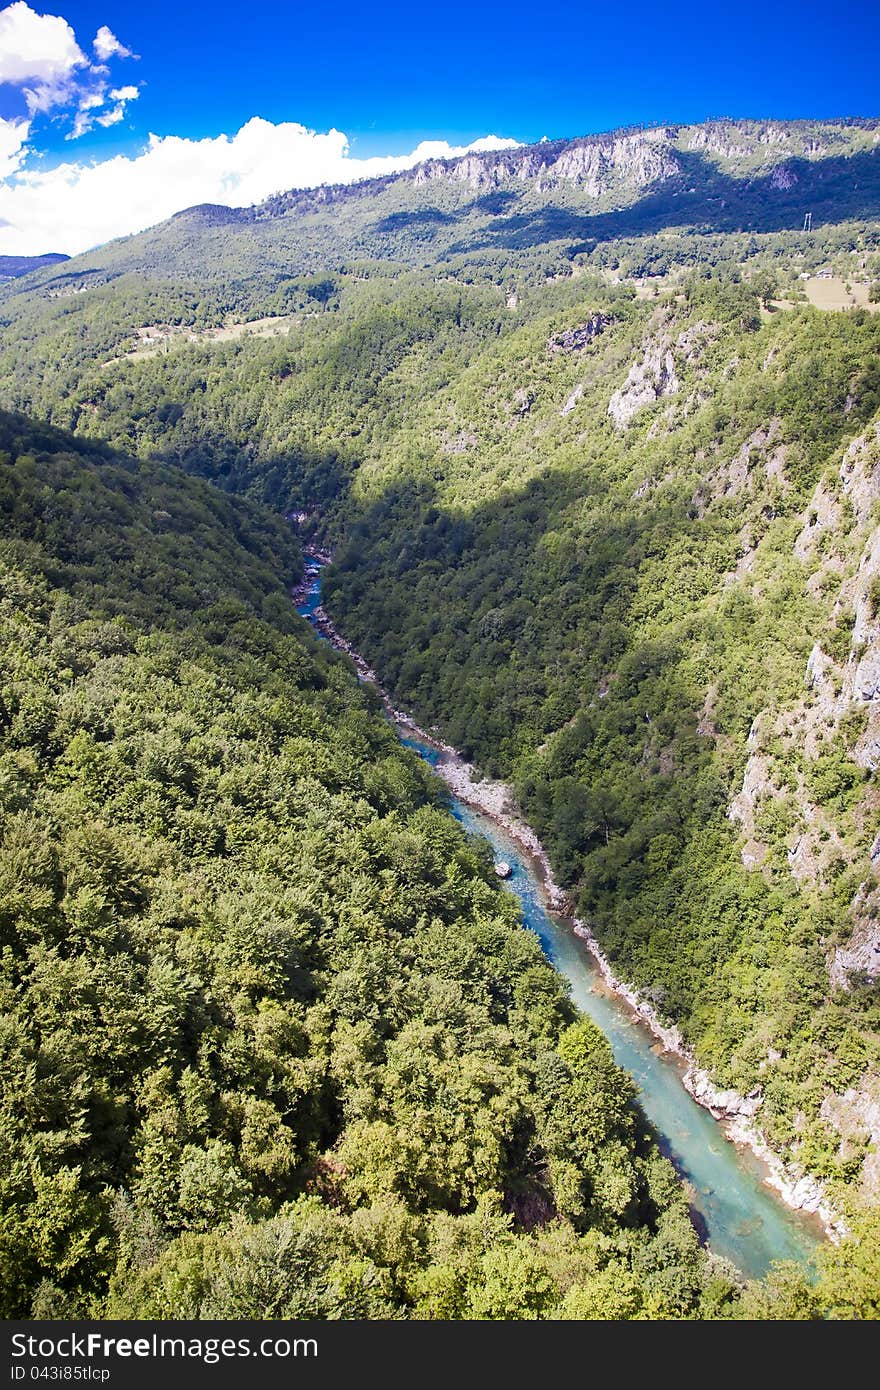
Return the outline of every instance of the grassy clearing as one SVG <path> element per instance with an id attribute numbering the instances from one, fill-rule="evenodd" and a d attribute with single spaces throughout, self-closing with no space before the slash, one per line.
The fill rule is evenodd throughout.
<path id="1" fill-rule="evenodd" d="M 869 286 L 863 282 L 845 282 L 838 277 L 824 278 L 812 277 L 803 283 L 804 290 L 810 303 L 820 310 L 829 311 L 836 311 L 859 307 L 863 307 L 876 312 L 880 305 L 868 303 Z"/>

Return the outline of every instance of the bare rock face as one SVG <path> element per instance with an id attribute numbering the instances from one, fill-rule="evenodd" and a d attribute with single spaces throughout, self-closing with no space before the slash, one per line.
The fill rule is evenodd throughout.
<path id="1" fill-rule="evenodd" d="M 864 872 L 864 884 L 875 884 L 880 876 L 880 835 L 868 851 L 865 841 L 858 850 L 840 832 L 833 813 L 815 797 L 809 769 L 827 750 L 829 741 L 839 737 L 854 765 L 874 774 L 880 769 L 880 614 L 877 610 L 876 584 L 880 573 L 880 531 L 876 510 L 880 495 L 880 430 L 875 422 L 846 448 L 837 477 L 822 477 L 803 513 L 792 553 L 805 566 L 805 592 L 812 597 L 834 593 L 828 619 L 844 639 L 850 627 L 847 648 L 823 648 L 824 632 L 817 632 L 806 664 L 804 697 L 786 708 L 764 712 L 766 733 L 803 757 L 805 767 L 781 777 L 783 753 L 760 755 L 757 748 L 750 752 L 741 789 L 730 801 L 728 817 L 741 825 L 744 840 L 742 859 L 747 868 L 759 868 L 767 855 L 756 834 L 756 814 L 765 795 L 781 800 L 786 785 L 791 826 L 784 840 L 788 867 L 796 883 L 821 882 L 837 858 Z M 852 974 L 880 978 L 880 930 L 858 894 L 850 906 L 851 939 L 827 954 L 826 963 L 832 985 L 843 989 Z M 768 477 L 785 490 L 784 445 L 776 437 L 778 422 L 771 421 L 768 427 L 754 433 L 739 454 L 703 481 L 715 482 L 714 497 L 748 487 L 748 473 L 761 463 Z M 879 803 L 875 787 L 866 793 L 865 817 L 873 816 Z M 738 567 L 730 579 L 749 583 L 749 575 Z M 873 823 L 868 819 L 857 828 L 862 836 Z"/>
<path id="2" fill-rule="evenodd" d="M 641 188 L 681 174 L 681 164 L 665 130 L 598 136 L 567 142 L 549 142 L 535 146 L 488 153 L 476 153 L 451 160 L 431 159 L 417 167 L 410 178 L 418 186 L 436 180 L 464 182 L 477 189 L 488 190 L 513 181 L 536 181 L 542 187 L 564 181 L 578 183 L 588 195 L 598 197 L 612 186 Z"/>
<path id="3" fill-rule="evenodd" d="M 688 142 L 688 148 L 692 150 L 703 150 L 720 155 L 724 158 L 741 158 L 748 155 L 749 148 L 741 130 L 735 126 L 726 124 L 714 127 L 710 125 L 698 126 L 691 132 Z"/>
<path id="4" fill-rule="evenodd" d="M 759 143 L 770 145 L 775 145 L 787 143 L 788 138 L 788 132 L 783 127 L 771 122 L 764 126 L 758 135 L 758 139 Z"/>
<path id="5" fill-rule="evenodd" d="M 817 485 L 807 510 L 804 525 L 794 543 L 794 554 L 802 562 L 807 561 L 815 552 L 824 535 L 837 529 L 840 521 L 840 506 L 821 481 Z"/>
<path id="6" fill-rule="evenodd" d="M 574 388 L 560 410 L 560 415 L 564 417 L 571 413 L 575 408 L 583 393 L 584 387 L 582 383 L 578 383 Z"/>
<path id="7" fill-rule="evenodd" d="M 721 328 L 717 323 L 699 320 L 680 333 L 676 341 L 676 348 L 680 356 L 689 364 L 697 363 L 702 356 L 707 346 L 717 338 Z"/>
<path id="8" fill-rule="evenodd" d="M 860 1185 L 862 1198 L 868 1203 L 875 1204 L 880 1196 L 880 1077 L 867 1073 L 857 1087 L 850 1088 L 841 1094 L 826 1097 L 822 1104 L 820 1113 L 823 1120 L 841 1136 L 840 1155 L 845 1159 L 855 1152 L 859 1152 L 867 1143 L 869 1150 L 863 1162 Z"/>
<path id="9" fill-rule="evenodd" d="M 733 799 L 728 810 L 728 819 L 742 824 L 746 833 L 750 833 L 757 804 L 762 798 L 772 794 L 772 781 L 770 777 L 768 761 L 764 755 L 753 751 L 748 757 L 744 771 L 741 790 Z"/>
<path id="10" fill-rule="evenodd" d="M 676 394 L 680 387 L 675 360 L 669 338 L 664 336 L 648 344 L 642 361 L 631 366 L 625 385 L 613 394 L 608 405 L 608 412 L 619 429 L 627 428 L 631 419 L 641 410 L 662 397 Z"/>
<path id="11" fill-rule="evenodd" d="M 632 364 L 625 385 L 613 394 L 609 403 L 608 411 L 618 428 L 625 429 L 634 415 L 660 398 L 677 394 L 680 389 L 679 371 L 685 364 L 700 373 L 702 359 L 719 334 L 719 324 L 700 320 L 682 330 L 674 340 L 663 325 L 664 321 L 661 316 L 656 336 L 647 341 L 642 361 Z M 690 404 L 686 401 L 683 409 L 686 414 Z M 691 404 L 700 398 L 694 395 Z"/>
<path id="12" fill-rule="evenodd" d="M 831 664 L 830 660 L 823 652 L 819 643 L 815 643 L 810 653 L 806 667 L 805 680 L 808 688 L 819 687 L 824 681 Z"/>
<path id="13" fill-rule="evenodd" d="M 843 490 L 852 505 L 858 521 L 862 523 L 867 521 L 874 503 L 880 495 L 880 423 L 876 423 L 852 442 L 846 451 L 840 469 L 840 478 Z"/>
<path id="14" fill-rule="evenodd" d="M 512 150 L 490 155 L 477 153 L 452 160 L 444 159 L 430 159 L 416 168 L 411 177 L 416 187 L 435 181 L 449 181 L 466 183 L 478 190 L 490 190 L 513 180 L 526 181 L 540 177 L 552 163 L 556 146 L 547 146 L 547 154 L 534 147 L 522 151 Z"/>
<path id="15" fill-rule="evenodd" d="M 781 191 L 788 191 L 798 183 L 798 177 L 794 170 L 783 164 L 775 167 L 770 176 L 770 186 L 775 189 Z"/>
<path id="16" fill-rule="evenodd" d="M 750 870 L 760 867 L 767 855 L 767 847 L 755 837 L 755 817 L 760 801 L 773 795 L 773 785 L 770 777 L 768 759 L 761 754 L 754 752 L 749 755 L 745 767 L 741 789 L 731 800 L 727 809 L 727 818 L 734 824 L 739 824 L 744 841 L 741 850 L 741 860 L 744 867 Z"/>
<path id="17" fill-rule="evenodd" d="M 880 644 L 875 643 L 868 650 L 859 662 L 854 679 L 854 687 L 856 698 L 865 703 L 870 702 L 880 701 Z"/>
<path id="18" fill-rule="evenodd" d="M 554 178 L 576 181 L 594 196 L 598 196 L 612 183 L 621 182 L 640 188 L 679 175 L 681 167 L 675 152 L 666 142 L 661 132 L 649 132 L 595 142 L 576 142 L 562 153 L 550 171 Z"/>
<path id="19" fill-rule="evenodd" d="M 762 1090 L 758 1088 L 747 1096 L 742 1096 L 733 1089 L 724 1090 L 715 1086 L 707 1075 L 692 1068 L 684 1080 L 687 1088 L 698 1102 L 710 1111 L 716 1119 L 725 1118 L 753 1118 L 758 1112 L 762 1103 Z"/>
<path id="20" fill-rule="evenodd" d="M 547 346 L 550 353 L 574 353 L 586 347 L 613 322 L 613 317 L 597 312 L 588 319 L 584 324 L 572 329 L 566 330 L 548 340 Z"/>
<path id="21" fill-rule="evenodd" d="M 707 123 L 691 129 L 688 140 L 688 148 L 718 154 L 724 161 L 748 158 L 757 154 L 756 146 L 765 148 L 768 155 L 786 153 L 797 156 L 818 157 L 829 152 L 828 147 L 813 136 L 775 122 L 734 121 L 725 120 Z"/>
<path id="22" fill-rule="evenodd" d="M 710 487 L 712 499 L 735 496 L 749 485 L 750 473 L 755 456 L 760 455 L 767 474 L 785 480 L 782 466 L 784 459 L 784 446 L 779 446 L 772 453 L 769 448 L 776 439 L 781 423 L 778 419 L 772 418 L 767 427 L 759 427 L 747 438 L 733 457 L 713 470 L 706 480 L 706 485 Z"/>
<path id="23" fill-rule="evenodd" d="M 880 767 L 880 739 L 869 731 L 858 740 L 853 750 L 852 757 L 857 766 L 875 773 Z M 880 865 L 880 836 L 872 847 L 870 858 L 872 863 Z"/>
<path id="24" fill-rule="evenodd" d="M 850 989 L 851 975 L 860 975 L 872 979 L 880 978 L 880 921 L 866 915 L 859 915 L 849 940 L 831 953 L 828 964 L 828 971 L 831 984 L 837 988 Z"/>

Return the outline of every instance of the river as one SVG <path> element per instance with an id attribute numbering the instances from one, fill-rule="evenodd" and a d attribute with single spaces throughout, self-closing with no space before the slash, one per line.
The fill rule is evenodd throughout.
<path id="1" fill-rule="evenodd" d="M 767 1184 L 765 1166 L 750 1150 L 736 1146 L 725 1135 L 719 1123 L 689 1095 L 682 1084 L 681 1059 L 664 1050 L 630 1005 L 609 990 L 592 955 L 573 932 L 571 922 L 550 909 L 539 864 L 494 820 L 452 795 L 450 810 L 466 829 L 489 840 L 496 860 L 505 860 L 513 869 L 506 886 L 519 897 L 525 924 L 538 935 L 548 959 L 569 983 L 574 1003 L 599 1026 L 611 1044 L 616 1061 L 634 1079 L 643 1111 L 656 1132 L 661 1149 L 670 1158 L 686 1186 L 695 1223 L 711 1249 L 731 1261 L 750 1278 L 762 1276 L 775 1260 L 789 1259 L 808 1264 L 823 1236 L 819 1219 L 791 1210 Z M 313 621 L 320 602 L 320 573 L 296 604 L 301 615 Z M 436 746 L 406 733 L 401 741 L 435 767 L 443 755 Z"/>

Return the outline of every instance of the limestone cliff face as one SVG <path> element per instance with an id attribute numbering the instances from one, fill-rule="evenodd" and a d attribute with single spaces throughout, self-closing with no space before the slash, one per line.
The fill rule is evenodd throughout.
<path id="1" fill-rule="evenodd" d="M 566 141 L 548 141 L 515 149 L 475 153 L 452 159 L 432 159 L 400 177 L 421 185 L 440 180 L 467 184 L 477 190 L 489 190 L 505 184 L 534 183 L 541 190 L 569 182 L 593 199 L 620 188 L 635 191 L 685 177 L 688 155 L 706 154 L 731 171 L 769 176 L 770 191 L 787 192 L 799 182 L 796 160 L 817 160 L 858 148 L 870 148 L 880 140 L 880 122 L 868 121 L 848 123 L 721 121 L 690 127 L 665 127 L 609 133 Z"/>
<path id="2" fill-rule="evenodd" d="M 853 128 L 865 129 L 869 140 L 877 134 L 877 122 L 870 120 L 848 124 L 828 122 L 820 124 L 802 121 L 767 121 L 731 120 L 727 121 L 712 121 L 685 129 L 683 136 L 687 149 L 715 154 L 724 162 L 778 163 L 785 156 L 818 160 L 850 146 Z"/>
<path id="3" fill-rule="evenodd" d="M 783 164 L 775 167 L 770 176 L 770 187 L 780 191 L 788 191 L 798 183 L 798 175 L 790 166 Z"/>
<path id="4" fill-rule="evenodd" d="M 507 151 L 467 155 L 454 160 L 433 159 L 421 165 L 409 176 L 417 186 L 439 180 L 466 183 L 478 190 L 495 188 L 505 183 L 534 181 L 544 188 L 564 181 L 576 184 L 590 196 L 599 197 L 618 183 L 637 189 L 675 177 L 682 172 L 680 160 L 665 131 L 656 130 L 628 134 L 593 137 L 565 142 L 551 142 Z"/>
<path id="5" fill-rule="evenodd" d="M 547 343 L 548 351 L 553 354 L 560 353 L 570 354 L 578 352 L 589 345 L 597 337 L 602 334 L 607 327 L 614 322 L 614 317 L 597 311 L 584 323 L 575 328 L 566 330 L 550 338 Z"/>
<path id="6" fill-rule="evenodd" d="M 699 321 L 675 335 L 661 314 L 655 319 L 656 331 L 646 342 L 641 358 L 631 364 L 625 381 L 609 398 L 608 413 L 618 428 L 624 431 L 639 412 L 664 397 L 676 395 L 681 388 L 681 374 L 687 367 L 698 368 L 707 347 L 717 335 L 717 325 Z"/>
<path id="7" fill-rule="evenodd" d="M 552 156 L 533 147 L 525 150 L 513 151 L 489 157 L 483 154 L 467 155 L 456 160 L 434 159 L 419 165 L 411 176 L 412 182 L 417 186 L 437 181 L 448 181 L 466 183 L 477 189 L 489 189 L 514 180 L 525 181 L 542 176 L 552 164 Z M 552 151 L 558 146 L 547 146 Z"/>
<path id="8" fill-rule="evenodd" d="M 849 445 L 836 472 L 820 481 L 804 514 L 792 549 L 807 570 L 806 593 L 832 592 L 832 619 L 849 637 L 847 651 L 828 652 L 817 638 L 809 654 L 804 673 L 804 695 L 794 708 L 762 711 L 752 727 L 742 785 L 730 804 L 729 817 L 743 828 L 742 861 L 747 868 L 758 869 L 769 854 L 759 829 L 761 807 L 787 800 L 797 817 L 788 838 L 788 868 L 800 885 L 823 880 L 834 860 L 842 860 L 863 874 L 862 886 L 851 904 L 848 939 L 830 946 L 827 961 L 830 985 L 847 990 L 854 979 L 880 979 L 880 835 L 863 837 L 864 851 L 848 845 L 835 816 L 818 803 L 810 788 L 810 770 L 837 743 L 851 763 L 868 775 L 880 771 L 880 614 L 877 595 L 880 584 L 880 421 L 876 421 Z M 748 444 L 766 453 L 774 438 L 773 422 Z M 876 814 L 880 797 L 869 784 L 865 815 Z M 792 767 L 801 766 L 792 789 Z M 779 757 L 780 745 L 792 756 Z M 782 762 L 790 763 L 786 777 Z"/>
<path id="9" fill-rule="evenodd" d="M 839 1095 L 826 1097 L 822 1105 L 822 1118 L 841 1136 L 841 1155 L 846 1158 L 865 1152 L 860 1175 L 860 1194 L 866 1203 L 876 1204 L 880 1197 L 880 1075 L 871 1070 L 865 1077 L 859 1087 L 851 1087 Z"/>
<path id="10" fill-rule="evenodd" d="M 681 173 L 681 165 L 676 153 L 660 131 L 596 142 L 575 142 L 564 150 L 549 171 L 552 178 L 576 180 L 593 196 L 598 196 L 616 181 L 622 181 L 637 189 L 664 181 Z"/>
<path id="11" fill-rule="evenodd" d="M 608 412 L 617 427 L 621 429 L 626 428 L 632 418 L 647 406 L 664 396 L 675 394 L 679 389 L 680 384 L 676 368 L 676 362 L 670 340 L 665 336 L 648 343 L 641 361 L 635 363 L 631 366 L 625 384 L 610 397 Z"/>
<path id="12" fill-rule="evenodd" d="M 721 121 L 692 126 L 620 131 L 511 149 L 470 154 L 453 159 L 433 159 L 398 177 L 419 186 L 441 181 L 467 185 L 482 192 L 508 185 L 533 184 L 539 192 L 567 184 L 577 187 L 586 197 L 598 199 L 615 192 L 633 192 L 680 181 L 682 189 L 691 182 L 688 161 L 695 154 L 710 155 L 727 171 L 766 178 L 770 193 L 786 194 L 799 183 L 797 160 L 817 161 L 827 157 L 875 147 L 880 141 L 880 121 L 867 120 L 848 122 L 791 122 Z"/>
<path id="13" fill-rule="evenodd" d="M 827 620 L 806 627 L 813 644 L 804 664 L 802 692 L 782 706 L 770 704 L 757 715 L 748 733 L 744 769 L 728 805 L 728 817 L 740 833 L 741 862 L 751 873 L 788 874 L 805 895 L 834 883 L 844 870 L 858 887 L 823 943 L 828 995 L 865 989 L 880 978 L 880 788 L 875 777 L 880 768 L 880 418 L 875 418 L 830 464 L 793 529 L 792 554 L 802 568 L 805 610 L 822 598 Z M 837 1094 L 829 1092 L 821 1105 L 820 1118 L 837 1140 L 841 1161 L 859 1164 L 858 1192 L 864 1201 L 874 1204 L 880 1196 L 880 1075 L 870 1066 Z M 731 505 L 771 485 L 783 501 L 791 486 L 785 475 L 790 462 L 780 437 L 781 422 L 771 417 L 744 440 L 741 449 L 706 473 L 694 502 L 697 512 L 716 504 Z M 741 560 L 724 581 L 748 593 L 760 587 L 760 546 L 745 527 Z M 822 788 L 822 776 L 853 775 L 859 794 L 850 812 Z M 703 722 L 704 732 L 712 734 L 710 687 Z"/>

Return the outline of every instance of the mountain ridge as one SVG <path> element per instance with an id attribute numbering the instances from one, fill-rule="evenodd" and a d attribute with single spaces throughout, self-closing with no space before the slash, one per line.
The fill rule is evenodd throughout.
<path id="1" fill-rule="evenodd" d="M 275 194 L 249 208 L 228 208 L 245 222 L 280 215 L 287 211 L 319 207 L 351 197 L 370 196 L 397 182 L 418 184 L 451 177 L 484 188 L 515 178 L 549 177 L 579 179 L 594 178 L 602 159 L 590 162 L 590 152 L 619 158 L 624 142 L 634 150 L 670 146 L 690 132 L 690 148 L 706 148 L 730 154 L 738 148 L 722 136 L 750 132 L 758 143 L 777 150 L 800 136 L 801 149 L 788 149 L 788 154 L 816 158 L 823 152 L 815 138 L 816 126 L 829 131 L 865 130 L 880 138 L 880 117 L 844 117 L 829 120 L 762 121 L 748 118 L 718 118 L 700 123 L 681 123 L 621 127 L 601 132 L 523 144 L 514 149 L 468 152 L 461 155 L 429 158 L 409 170 L 362 179 L 348 184 L 324 184 L 312 189 L 292 189 Z M 219 212 L 223 205 L 203 204 L 180 210 L 176 217 L 198 212 Z M 681 171 L 667 164 L 666 177 Z M 698 140 L 695 132 L 705 132 L 705 140 Z M 663 177 L 662 164 L 655 171 Z"/>
<path id="2" fill-rule="evenodd" d="M 50 265 L 59 264 L 71 258 L 64 253 L 56 253 L 52 252 L 34 256 L 14 255 L 0 255 L 0 281 L 15 279 Z"/>
<path id="3" fill-rule="evenodd" d="M 514 149 L 472 152 L 446 159 L 431 158 L 410 169 L 347 183 L 281 191 L 254 205 L 242 208 L 213 203 L 191 205 L 150 227 L 71 258 L 75 266 L 140 255 L 157 239 L 172 237 L 176 228 L 249 229 L 373 201 L 384 196 L 416 199 L 433 188 L 483 195 L 517 192 L 517 196 L 587 205 L 603 216 L 623 214 L 647 194 L 665 201 L 659 216 L 716 225 L 726 198 L 732 198 L 727 224 L 760 228 L 777 206 L 784 215 L 783 225 L 800 225 L 811 196 L 840 203 L 840 170 L 833 161 L 870 156 L 855 182 L 868 182 L 869 196 L 863 212 L 874 213 L 878 207 L 880 116 L 820 120 L 770 121 L 726 119 L 691 124 L 633 127 L 520 146 Z M 613 235 L 614 228 L 601 226 L 598 235 Z M 346 245 L 340 254 L 356 254 L 354 245 Z M 499 215 L 513 211 L 512 202 Z"/>

